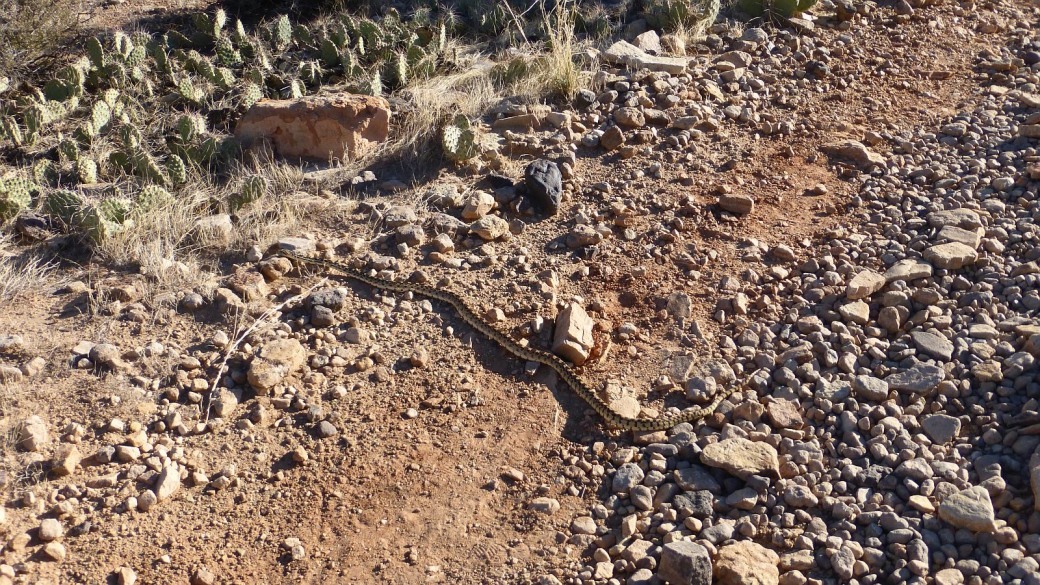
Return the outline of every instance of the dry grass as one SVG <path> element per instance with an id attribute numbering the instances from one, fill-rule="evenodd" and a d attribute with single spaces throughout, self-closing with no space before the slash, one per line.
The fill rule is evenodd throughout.
<path id="1" fill-rule="evenodd" d="M 39 250 L 30 249 L 17 256 L 10 256 L 4 255 L 0 252 L 0 302 L 7 302 L 32 293 L 48 287 L 59 285 L 63 278 L 55 270 L 58 264 L 46 258 Z M 0 251 L 8 247 L 10 237 L 0 234 Z"/>
<path id="2" fill-rule="evenodd" d="M 68 39 L 78 26 L 80 15 L 81 3 L 76 0 L 4 0 L 0 5 L 0 76 L 22 73 L 36 65 L 41 59 L 52 54 L 62 42 Z"/>

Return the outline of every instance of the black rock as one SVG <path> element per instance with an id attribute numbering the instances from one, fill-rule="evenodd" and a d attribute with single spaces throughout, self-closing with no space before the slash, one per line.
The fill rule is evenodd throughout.
<path id="1" fill-rule="evenodd" d="M 552 215 L 557 213 L 561 201 L 562 191 L 562 175 L 556 163 L 542 159 L 531 162 L 525 170 L 525 185 L 529 196 L 534 206 Z"/>
<path id="2" fill-rule="evenodd" d="M 574 100 L 574 105 L 579 111 L 590 107 L 596 102 L 596 94 L 590 90 L 584 89 L 579 91 Z"/>

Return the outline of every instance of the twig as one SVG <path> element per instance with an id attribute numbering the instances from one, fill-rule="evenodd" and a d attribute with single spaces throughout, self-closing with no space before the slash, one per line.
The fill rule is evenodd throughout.
<path id="1" fill-rule="evenodd" d="M 227 367 L 227 363 L 232 353 L 257 327 L 270 319 L 276 314 L 280 314 L 282 308 L 307 296 L 310 292 L 326 283 L 328 279 L 324 278 L 308 289 L 289 298 L 280 304 L 267 310 L 248 327 L 226 348 L 224 356 L 210 386 L 208 402 L 204 422 L 209 423 L 214 394 L 221 379 Z"/>

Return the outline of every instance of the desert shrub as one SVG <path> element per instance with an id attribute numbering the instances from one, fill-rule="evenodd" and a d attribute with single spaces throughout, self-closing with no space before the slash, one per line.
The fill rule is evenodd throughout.
<path id="1" fill-rule="evenodd" d="M 53 53 L 57 46 L 70 37 L 77 27 L 79 7 L 78 0 L 4 0 L 0 5 L 0 72 L 4 75 L 18 74 L 38 63 L 40 59 Z"/>

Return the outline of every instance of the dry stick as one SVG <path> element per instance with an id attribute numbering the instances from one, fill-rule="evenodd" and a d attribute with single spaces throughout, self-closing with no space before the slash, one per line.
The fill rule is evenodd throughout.
<path id="1" fill-rule="evenodd" d="M 288 305 L 309 295 L 311 291 L 326 283 L 328 279 L 324 278 L 308 289 L 286 300 L 277 306 L 267 310 L 244 331 L 235 340 L 226 350 L 222 361 L 210 387 L 209 392 L 209 402 L 207 406 L 205 418 L 205 423 L 209 423 L 214 394 L 222 376 L 226 369 L 226 365 L 232 353 L 244 340 L 249 335 L 261 324 L 267 321 L 277 313 L 281 313 L 281 309 Z"/>

